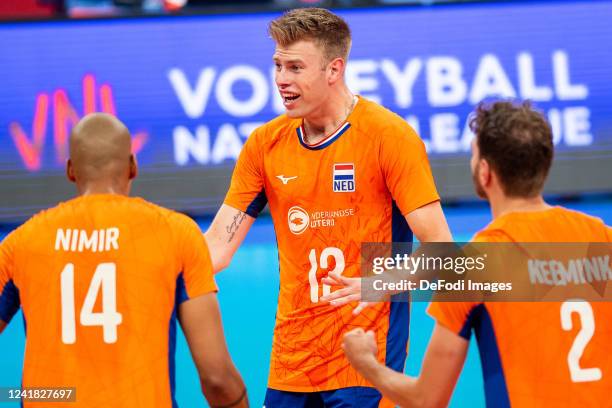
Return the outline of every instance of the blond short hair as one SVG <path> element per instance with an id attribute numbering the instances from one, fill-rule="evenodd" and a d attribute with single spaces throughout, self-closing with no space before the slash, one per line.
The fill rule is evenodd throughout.
<path id="1" fill-rule="evenodd" d="M 328 10 L 320 8 L 300 8 L 291 10 L 285 13 L 280 17 L 274 20 L 269 24 L 268 31 L 273 40 L 279 45 L 285 47 L 293 44 L 299 41 L 306 40 L 315 41 L 323 50 L 327 62 L 339 57 L 347 60 L 351 45 L 351 35 L 349 26 L 343 19 Z"/>

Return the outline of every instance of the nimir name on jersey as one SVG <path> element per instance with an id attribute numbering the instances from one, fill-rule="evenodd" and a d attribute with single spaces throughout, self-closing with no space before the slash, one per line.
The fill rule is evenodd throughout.
<path id="1" fill-rule="evenodd" d="M 94 230 L 89 233 L 85 230 L 75 229 L 65 229 L 59 228 L 56 233 L 55 250 L 60 251 L 82 252 L 86 250 L 93 252 L 97 252 L 108 251 L 112 249 L 118 250 L 119 229 L 115 227 L 103 229 Z"/>

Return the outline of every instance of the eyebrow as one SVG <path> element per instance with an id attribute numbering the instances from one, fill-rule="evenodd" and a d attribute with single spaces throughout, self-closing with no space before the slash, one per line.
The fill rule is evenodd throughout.
<path id="1" fill-rule="evenodd" d="M 300 59 L 290 59 L 292 60 L 283 61 L 284 63 L 289 64 L 304 64 L 304 61 Z M 281 59 L 278 57 L 273 57 L 273 61 L 276 62 L 281 62 Z"/>

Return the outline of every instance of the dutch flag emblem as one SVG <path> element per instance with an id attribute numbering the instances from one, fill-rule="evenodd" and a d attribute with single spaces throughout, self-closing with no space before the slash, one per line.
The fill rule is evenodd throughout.
<path id="1" fill-rule="evenodd" d="M 333 165 L 333 192 L 351 192 L 355 191 L 355 178 L 354 163 L 339 163 Z"/>

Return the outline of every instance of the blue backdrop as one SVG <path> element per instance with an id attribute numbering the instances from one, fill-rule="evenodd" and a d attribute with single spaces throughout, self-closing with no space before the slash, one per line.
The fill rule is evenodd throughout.
<path id="1" fill-rule="evenodd" d="M 213 182 L 205 177 L 214 167 L 225 166 L 228 173 L 245 140 L 254 127 L 283 111 L 274 86 L 272 64 L 273 43 L 265 33 L 272 14 L 256 14 L 51 22 L 11 23 L 0 24 L 0 77 L 4 79 L 0 92 L 0 176 L 4 180 L 45 180 L 47 196 L 57 186 L 43 178 L 63 172 L 68 130 L 83 114 L 97 109 L 116 113 L 134 133 L 139 160 L 144 170 L 166 175 L 190 169 L 201 170 L 202 185 L 190 191 L 162 191 L 179 209 L 197 211 L 190 199 L 210 195 L 217 199 L 222 195 L 208 188 Z M 467 115 L 479 100 L 497 96 L 530 98 L 550 117 L 558 152 L 586 153 L 612 162 L 612 81 L 612 24 L 612 2 L 567 2 L 521 2 L 509 4 L 482 4 L 341 11 L 352 27 L 354 42 L 346 79 L 353 91 L 379 101 L 401 115 L 416 127 L 427 144 L 434 170 L 468 150 L 471 133 L 466 130 Z M 578 185 L 570 179 L 562 181 L 567 191 L 584 190 L 603 175 L 596 169 L 576 165 L 575 173 L 590 172 Z M 1 191 L 0 208 L 11 205 L 16 214 L 33 200 L 32 195 Z M 438 179 L 440 190 L 471 194 L 469 182 Z M 10 203 L 2 198 L 15 195 Z"/>

